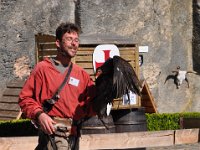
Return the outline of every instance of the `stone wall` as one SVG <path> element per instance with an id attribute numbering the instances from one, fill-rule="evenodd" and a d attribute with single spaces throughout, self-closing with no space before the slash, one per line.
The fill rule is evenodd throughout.
<path id="1" fill-rule="evenodd" d="M 195 7 L 196 1 L 190 0 L 117 0 L 110 1 L 106 0 L 31 0 L 27 1 L 21 0 L 1 0 L 0 7 L 1 7 L 0 14 L 1 19 L 0 26 L 0 57 L 4 59 L 0 59 L 0 88 L 3 89 L 8 81 L 16 77 L 22 78 L 27 76 L 35 63 L 34 35 L 38 33 L 54 34 L 55 29 L 60 22 L 65 21 L 77 22 L 81 27 L 83 34 L 88 35 L 103 34 L 121 36 L 125 38 L 131 38 L 133 42 L 141 46 L 148 46 L 149 50 L 147 53 L 141 53 L 144 59 L 143 65 L 140 68 L 141 78 L 146 78 L 156 102 L 159 112 L 171 112 L 194 111 L 199 111 L 200 105 L 198 101 L 200 85 L 197 81 L 200 79 L 198 75 L 190 74 L 188 78 L 190 82 L 190 88 L 187 88 L 185 81 L 178 90 L 172 80 L 169 80 L 164 84 L 166 78 L 179 64 L 183 70 L 193 70 L 193 64 L 198 64 L 198 59 L 193 59 L 194 50 L 192 46 L 193 30 L 193 7 Z"/>
<path id="2" fill-rule="evenodd" d="M 54 34 L 56 28 L 61 22 L 65 21 L 69 21 L 74 22 L 75 15 L 74 13 L 75 9 L 75 5 L 74 0 L 31 0 L 27 1 L 21 0 L 0 0 L 0 19 L 1 17 L 0 26 L 0 84 L 0 88 L 3 89 L 5 88 L 7 82 L 16 77 L 21 78 L 26 77 L 35 63 L 35 34 L 41 33 L 50 34 Z M 2 94 L 3 90 L 0 90 L 0 94 Z"/>

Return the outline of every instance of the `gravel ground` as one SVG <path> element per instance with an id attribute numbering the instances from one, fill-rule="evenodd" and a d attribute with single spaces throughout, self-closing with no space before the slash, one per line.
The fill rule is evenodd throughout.
<path id="1" fill-rule="evenodd" d="M 161 147 L 156 147 L 146 148 L 146 150 L 200 150 L 200 143 L 195 143 L 193 144 L 184 144 L 171 146 Z"/>
<path id="2" fill-rule="evenodd" d="M 200 143 L 196 143 L 192 144 L 187 144 L 175 145 L 171 146 L 157 147 L 140 148 L 128 149 L 126 150 L 200 150 Z M 122 150 L 121 148 L 120 150 Z"/>

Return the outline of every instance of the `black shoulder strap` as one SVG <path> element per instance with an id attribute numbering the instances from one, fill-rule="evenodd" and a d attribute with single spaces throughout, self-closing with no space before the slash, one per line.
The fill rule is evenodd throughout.
<path id="1" fill-rule="evenodd" d="M 52 99 L 55 99 L 57 101 L 59 98 L 59 94 L 62 89 L 67 81 L 71 72 L 73 64 L 71 62 L 71 64 L 65 78 L 60 86 L 57 90 L 55 94 L 53 95 Z"/>
<path id="2" fill-rule="evenodd" d="M 71 72 L 73 64 L 71 63 L 68 71 L 65 78 L 62 83 L 59 87 L 55 93 L 52 97 L 52 98 L 45 101 L 43 105 L 43 108 L 44 112 L 49 112 L 52 108 L 53 105 L 57 102 L 60 97 L 59 94 L 62 89 L 67 81 Z"/>

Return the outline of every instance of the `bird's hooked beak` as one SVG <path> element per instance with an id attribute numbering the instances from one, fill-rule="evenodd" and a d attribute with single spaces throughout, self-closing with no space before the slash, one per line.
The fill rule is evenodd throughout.
<path id="1" fill-rule="evenodd" d="M 102 70 L 99 68 L 97 68 L 95 76 L 96 80 L 98 77 L 99 76 L 102 74 Z"/>

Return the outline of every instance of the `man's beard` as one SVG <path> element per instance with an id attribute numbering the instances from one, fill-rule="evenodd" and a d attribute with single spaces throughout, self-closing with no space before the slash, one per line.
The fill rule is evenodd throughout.
<path id="1" fill-rule="evenodd" d="M 59 50 L 61 54 L 61 55 L 65 57 L 70 56 L 68 53 L 61 48 Z M 75 47 L 69 47 L 69 49 L 75 49 Z"/>
<path id="2" fill-rule="evenodd" d="M 60 52 L 62 56 L 66 57 L 67 55 L 68 57 L 68 53 L 62 49 L 59 49 Z"/>

